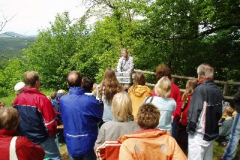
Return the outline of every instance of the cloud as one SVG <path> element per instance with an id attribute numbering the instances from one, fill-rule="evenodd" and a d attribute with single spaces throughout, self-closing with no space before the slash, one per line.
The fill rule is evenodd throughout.
<path id="1" fill-rule="evenodd" d="M 67 0 L 69 1 L 63 0 L 22 0 L 18 1 L 14 0 L 1 0 L 0 3 L 0 9 L 4 14 L 5 17 L 9 18 L 13 16 L 15 17 L 10 21 L 7 24 L 4 28 L 2 32 L 11 31 L 18 32 L 16 33 L 30 35 L 37 34 L 37 30 L 40 29 L 44 29 L 48 27 L 49 27 L 49 21 L 53 22 L 57 13 L 62 13 L 68 10 L 70 14 L 70 18 L 77 18 L 81 17 L 84 13 L 86 9 L 83 5 L 80 4 L 81 1 L 77 0 Z M 2 19 L 2 15 L 0 15 L 0 22 Z"/>

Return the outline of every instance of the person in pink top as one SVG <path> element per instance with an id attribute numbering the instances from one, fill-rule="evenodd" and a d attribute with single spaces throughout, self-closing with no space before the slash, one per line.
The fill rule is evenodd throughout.
<path id="1" fill-rule="evenodd" d="M 173 112 L 172 117 L 172 135 L 176 140 L 177 136 L 177 131 L 178 129 L 177 125 L 180 118 L 181 110 L 182 103 L 180 90 L 178 86 L 172 82 L 171 87 L 171 92 L 168 98 L 172 98 L 176 101 L 177 107 L 176 105 L 176 110 Z M 156 67 L 156 77 L 157 81 L 163 77 L 163 76 L 167 76 L 170 80 L 172 79 L 171 74 L 171 69 L 165 65 L 160 65 Z M 160 96 L 162 95 L 158 95 L 155 90 L 155 86 L 152 93 L 152 96 Z"/>

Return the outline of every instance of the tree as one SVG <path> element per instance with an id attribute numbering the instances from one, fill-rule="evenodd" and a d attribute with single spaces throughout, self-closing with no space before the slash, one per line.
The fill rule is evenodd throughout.
<path id="1" fill-rule="evenodd" d="M 0 31 L 1 33 L 3 29 L 9 21 L 13 19 L 15 15 L 9 18 L 5 16 L 2 10 L 1 11 L 2 15 L 2 19 L 0 21 Z"/>

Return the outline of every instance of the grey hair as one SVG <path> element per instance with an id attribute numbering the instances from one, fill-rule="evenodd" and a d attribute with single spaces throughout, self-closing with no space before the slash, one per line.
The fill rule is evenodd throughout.
<path id="1" fill-rule="evenodd" d="M 197 69 L 197 73 L 200 77 L 201 78 L 209 78 L 213 79 L 214 77 L 214 68 L 212 67 L 208 64 L 203 64 L 199 65 Z"/>

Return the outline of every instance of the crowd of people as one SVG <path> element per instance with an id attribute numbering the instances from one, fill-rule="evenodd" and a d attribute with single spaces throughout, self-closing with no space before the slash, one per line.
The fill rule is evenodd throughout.
<path id="1" fill-rule="evenodd" d="M 200 64 L 197 69 L 198 79 L 187 80 L 185 92 L 182 95 L 177 85 L 173 83 L 171 76 L 171 69 L 165 65 L 160 65 L 156 67 L 156 76 L 157 82 L 155 86 L 152 90 L 146 85 L 146 79 L 143 73 L 136 73 L 134 77 L 134 83 L 130 88 L 126 89 L 118 81 L 114 69 L 107 68 L 104 74 L 103 81 L 99 84 L 95 84 L 91 78 L 82 76 L 78 71 L 71 71 L 67 76 L 67 84 L 69 88 L 68 92 L 61 89 L 53 93 L 48 97 L 39 91 L 40 83 L 40 79 L 39 74 L 35 71 L 26 71 L 24 77 L 24 82 L 17 83 L 14 89 L 17 95 L 13 103 L 13 107 L 6 107 L 4 102 L 0 102 L 0 146 L 1 152 L 0 159 L 9 160 L 14 158 L 25 160 L 39 160 L 45 157 L 55 160 L 62 159 L 56 141 L 56 135 L 62 135 L 62 142 L 66 143 L 67 149 L 71 160 L 120 159 L 118 160 L 147 159 L 159 159 L 163 160 L 176 159 L 183 160 L 187 159 L 192 160 L 212 160 L 213 154 L 213 144 L 216 139 L 221 144 L 225 144 L 226 148 L 222 157 L 218 157 L 218 159 L 229 160 L 234 158 L 235 156 L 240 135 L 240 88 L 234 97 L 236 114 L 233 119 L 233 109 L 229 103 L 224 102 L 222 91 L 213 83 L 214 73 L 214 69 L 208 64 Z M 122 53 L 117 69 L 118 72 L 132 72 L 134 64 L 133 58 L 129 56 L 127 50 L 123 48 Z M 59 125 L 63 125 L 63 131 L 56 130 Z"/>

